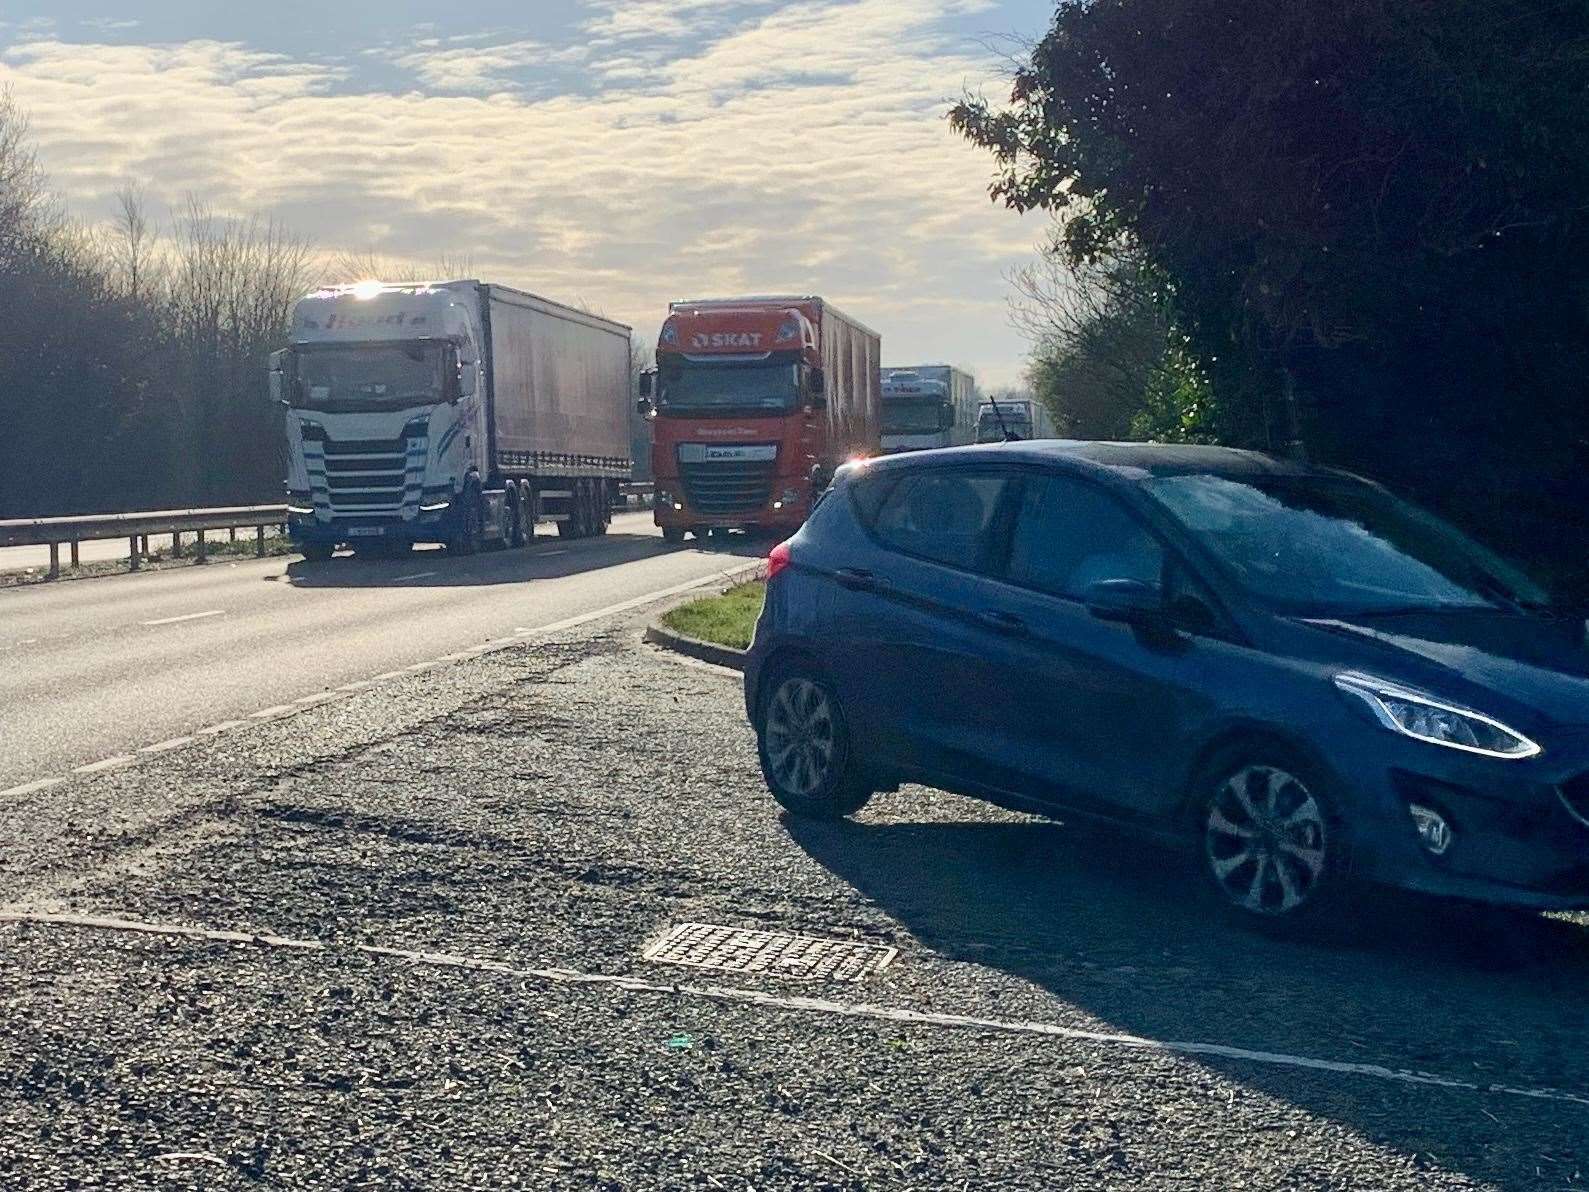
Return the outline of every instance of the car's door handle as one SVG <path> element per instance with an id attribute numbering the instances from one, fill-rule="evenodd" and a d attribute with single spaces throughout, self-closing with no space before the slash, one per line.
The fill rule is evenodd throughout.
<path id="1" fill-rule="evenodd" d="M 978 614 L 978 619 L 984 626 L 1007 636 L 1025 636 L 1029 631 L 1026 622 L 1015 614 L 999 611 L 987 611 Z"/>
<path id="2" fill-rule="evenodd" d="M 875 592 L 887 586 L 870 571 L 862 569 L 843 568 L 835 571 L 835 578 L 840 585 L 851 591 Z"/>

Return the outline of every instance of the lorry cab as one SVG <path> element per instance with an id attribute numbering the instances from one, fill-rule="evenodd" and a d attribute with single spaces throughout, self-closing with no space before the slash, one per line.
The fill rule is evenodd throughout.
<path id="1" fill-rule="evenodd" d="M 484 438 L 484 386 L 480 345 L 482 334 L 473 305 L 451 287 L 359 285 L 326 289 L 304 298 L 294 310 L 290 349 L 278 355 L 273 383 L 287 409 L 286 429 L 289 452 L 288 501 L 291 530 L 310 557 L 328 555 L 338 542 L 383 541 L 396 534 L 405 542 L 425 539 L 427 523 L 441 523 L 471 478 L 479 485 L 480 465 L 476 448 Z"/>
<path id="2" fill-rule="evenodd" d="M 895 370 L 885 376 L 882 387 L 882 427 L 881 450 L 885 454 L 952 446 L 956 421 L 956 411 L 947 385 L 939 381 L 926 380 L 913 371 Z"/>
<path id="3" fill-rule="evenodd" d="M 642 404 L 654 419 L 653 450 L 657 522 L 668 541 L 680 541 L 688 530 L 703 535 L 714 529 L 763 529 L 787 534 L 802 525 L 827 477 L 849 454 L 877 451 L 878 339 L 817 299 L 795 297 L 674 302 L 658 339 L 657 363 Z"/>

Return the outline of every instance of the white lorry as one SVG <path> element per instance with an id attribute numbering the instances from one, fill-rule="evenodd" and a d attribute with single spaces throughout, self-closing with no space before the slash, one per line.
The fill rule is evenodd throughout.
<path id="1" fill-rule="evenodd" d="M 404 553 L 416 542 L 443 542 L 451 553 L 471 554 L 485 546 L 519 546 L 534 535 L 537 523 L 555 523 L 565 538 L 605 533 L 620 484 L 630 477 L 630 328 L 530 294 L 473 281 L 411 285 L 369 283 L 325 289 L 296 304 L 289 347 L 271 358 L 272 393 L 286 408 L 289 532 L 308 560 L 325 560 L 342 544 L 375 554 Z"/>
<path id="2" fill-rule="evenodd" d="M 979 395 L 975 378 L 964 370 L 949 365 L 929 364 L 883 369 L 883 449 L 885 453 L 962 445 L 974 442 Z"/>
<path id="3" fill-rule="evenodd" d="M 991 443 L 1014 440 L 1048 439 L 1058 437 L 1052 415 L 1042 403 L 1027 399 L 996 398 L 988 397 L 979 406 L 976 427 L 976 443 Z"/>

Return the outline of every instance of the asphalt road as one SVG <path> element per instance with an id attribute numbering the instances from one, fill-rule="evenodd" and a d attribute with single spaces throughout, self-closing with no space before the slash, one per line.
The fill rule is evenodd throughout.
<path id="1" fill-rule="evenodd" d="M 419 550 L 406 559 L 375 561 L 343 557 L 318 565 L 296 559 L 220 560 L 202 566 L 0 591 L 0 792 L 134 754 L 139 750 L 409 666 L 714 574 L 741 561 L 731 554 L 666 548 L 646 514 L 620 515 L 607 537 L 571 542 L 545 536 L 527 549 L 454 560 L 438 550 Z"/>
<path id="2" fill-rule="evenodd" d="M 1175 854 L 913 788 L 879 798 L 850 825 L 804 825 L 776 815 L 760 784 L 735 678 L 643 647 L 640 610 L 508 647 L 8 801 L 0 825 L 0 1186 L 10 1189 L 995 1188 L 1572 1189 L 1589 1180 L 1589 930 L 1581 920 L 1484 915 L 1402 899 L 1367 899 L 1352 921 L 1317 938 L 1286 942 L 1228 925 Z M 896 947 L 893 965 L 854 983 L 685 968 L 646 960 L 647 945 L 684 923 L 715 924 Z M 275 939 L 173 934 L 175 927 L 273 935 Z"/>

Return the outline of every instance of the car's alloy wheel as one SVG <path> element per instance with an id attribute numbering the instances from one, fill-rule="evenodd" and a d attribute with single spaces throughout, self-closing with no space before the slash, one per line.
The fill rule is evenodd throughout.
<path id="1" fill-rule="evenodd" d="M 809 675 L 793 672 L 776 679 L 767 698 L 760 732 L 760 755 L 764 776 L 771 791 L 780 804 L 797 815 L 819 818 L 840 818 L 860 809 L 870 798 L 873 790 L 860 777 L 852 759 L 845 720 L 831 687 Z"/>
<path id="2" fill-rule="evenodd" d="M 1205 861 L 1216 885 L 1235 907 L 1252 915 L 1275 919 L 1293 916 L 1310 905 L 1329 883 L 1333 844 L 1330 822 L 1320 801 L 1299 777 L 1273 765 L 1251 764 L 1233 772 L 1217 784 L 1204 809 L 1203 836 Z"/>
<path id="3" fill-rule="evenodd" d="M 837 743 L 836 711 L 825 690 L 811 680 L 796 678 L 785 682 L 773 696 L 767 715 L 767 745 L 769 766 L 782 789 L 802 798 L 809 798 L 829 780 L 835 759 Z"/>

